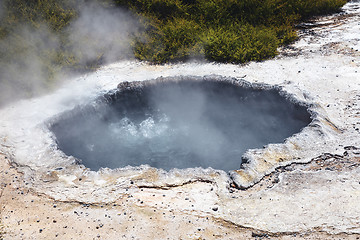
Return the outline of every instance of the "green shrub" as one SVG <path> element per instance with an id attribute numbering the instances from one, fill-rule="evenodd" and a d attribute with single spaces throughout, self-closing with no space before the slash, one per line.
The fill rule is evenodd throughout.
<path id="1" fill-rule="evenodd" d="M 207 59 L 215 61 L 240 63 L 253 60 L 259 61 L 276 55 L 276 49 L 281 45 L 294 41 L 297 37 L 293 24 L 312 16 L 337 11 L 347 0 L 205 0 L 93 0 L 109 8 L 119 7 L 126 8 L 143 17 L 142 22 L 144 31 L 135 36 L 132 46 L 135 55 L 138 59 L 156 63 L 183 60 L 204 55 Z M 47 53 L 48 52 L 39 53 L 44 59 L 49 58 L 50 65 L 78 69 L 90 69 L 102 63 L 102 51 L 98 52 L 93 60 L 84 62 L 81 58 L 81 54 L 74 52 L 70 45 L 66 29 L 69 25 L 78 15 L 78 10 L 90 3 L 86 1 L 79 2 L 75 0 L 39 0 L 35 1 L 21 0 L 3 0 L 2 6 L 6 11 L 2 15 L 0 25 L 0 39 L 14 39 L 14 30 L 23 25 L 30 26 L 36 31 L 46 25 L 60 40 L 59 46 L 55 52 Z M 7 40 L 2 42 L 2 46 L 9 45 L 0 50 L 3 58 L 21 54 L 14 48 L 21 43 Z"/>
<path id="2" fill-rule="evenodd" d="M 196 22 L 180 18 L 175 18 L 171 21 L 168 21 L 160 25 L 149 27 L 146 33 L 142 37 L 138 37 L 135 42 L 135 56 L 142 60 L 146 60 L 157 63 L 162 63 L 173 60 L 186 59 L 199 53 L 197 50 L 200 39 L 201 28 Z"/>
<path id="3" fill-rule="evenodd" d="M 224 62 L 242 63 L 249 61 L 260 61 L 277 55 L 276 49 L 281 45 L 288 44 L 295 40 L 297 36 L 294 25 L 298 22 L 312 16 L 337 11 L 347 0 L 221 0 L 168 0 L 164 1 L 154 0 L 137 0 L 133 1 L 117 0 L 118 4 L 129 8 L 147 18 L 151 23 L 146 26 L 146 31 L 134 42 L 134 51 L 137 58 L 155 63 L 188 59 L 189 56 L 198 56 L 202 54 L 209 60 Z"/>
<path id="4" fill-rule="evenodd" d="M 249 61 L 258 61 L 275 56 L 277 52 L 278 39 L 275 31 L 273 31 L 264 27 L 254 27 L 250 25 L 246 25 L 242 26 L 233 26 L 230 28 L 226 28 L 212 29 L 207 32 L 204 41 L 204 50 L 206 58 L 212 60 L 222 62 L 242 63 Z"/>
<path id="5" fill-rule="evenodd" d="M 132 50 L 136 58 L 153 63 L 162 63 L 204 57 L 208 60 L 220 62 L 243 63 L 249 61 L 259 61 L 273 57 L 277 54 L 277 48 L 282 45 L 290 43 L 296 39 L 297 35 L 294 27 L 295 23 L 315 15 L 324 14 L 337 11 L 347 0 L 188 0 L 96 0 L 88 1 L 66 0 L 1 0 L 0 5 L 0 82 L 2 89 L 11 88 L 24 88 L 27 95 L 32 96 L 31 89 L 36 81 L 30 80 L 37 78 L 37 74 L 44 79 L 40 84 L 42 88 L 52 86 L 54 77 L 60 70 L 87 71 L 95 69 L 104 62 L 104 53 L 109 50 L 104 47 L 95 48 L 101 39 L 92 40 L 85 35 L 74 43 L 69 28 L 70 24 L 80 16 L 79 10 L 95 1 L 101 6 L 108 9 L 126 8 L 137 15 L 143 30 L 133 36 Z M 119 45 L 124 44 L 120 38 L 111 42 Z M 85 50 L 76 48 L 79 44 L 86 46 Z M 25 65 L 30 55 L 35 57 L 29 61 L 29 66 Z M 93 51 L 90 59 L 86 56 L 88 51 Z M 23 29 L 35 34 L 22 34 Z M 24 76 L 28 78 L 27 82 L 20 81 Z M 17 69 L 25 69 L 21 75 Z"/>

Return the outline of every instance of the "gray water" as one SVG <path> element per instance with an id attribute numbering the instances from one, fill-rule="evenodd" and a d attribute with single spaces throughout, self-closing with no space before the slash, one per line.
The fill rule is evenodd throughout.
<path id="1" fill-rule="evenodd" d="M 84 107 L 80 107 L 69 112 L 58 118 L 50 128 L 54 133 L 59 147 L 65 154 L 73 156 L 81 160 L 83 164 L 93 170 L 97 170 L 102 167 L 115 168 L 147 164 L 153 167 L 169 170 L 173 168 L 211 167 L 215 169 L 232 170 L 239 169 L 242 155 L 247 149 L 260 148 L 269 143 L 281 143 L 286 138 L 297 132 L 310 123 L 310 116 L 305 107 L 292 103 L 283 97 L 274 89 L 268 90 L 244 88 L 225 81 L 203 81 L 184 80 L 177 82 L 171 81 L 145 85 L 141 87 L 125 88 L 115 93 L 105 95 L 104 99 Z"/>

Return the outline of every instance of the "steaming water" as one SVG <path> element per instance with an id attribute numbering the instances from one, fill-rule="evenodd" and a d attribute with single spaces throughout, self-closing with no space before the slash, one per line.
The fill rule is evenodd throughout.
<path id="1" fill-rule="evenodd" d="M 125 88 L 120 91 L 106 95 L 95 103 L 84 107 L 77 108 L 61 116 L 52 124 L 51 129 L 55 135 L 60 149 L 65 153 L 81 160 L 83 164 L 93 170 L 97 170 L 102 167 L 114 168 L 147 164 L 151 166 L 168 170 L 173 168 L 210 167 L 215 169 L 230 170 L 239 169 L 241 162 L 241 156 L 249 148 L 259 148 L 270 143 L 280 143 L 286 138 L 299 131 L 310 122 L 310 116 L 306 109 L 287 100 L 274 89 L 268 90 L 245 88 L 223 81 L 202 81 L 184 80 L 179 82 L 171 81 L 146 84 L 140 87 Z"/>

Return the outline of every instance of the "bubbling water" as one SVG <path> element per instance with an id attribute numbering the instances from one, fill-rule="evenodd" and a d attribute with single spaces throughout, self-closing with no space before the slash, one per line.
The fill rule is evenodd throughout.
<path id="1" fill-rule="evenodd" d="M 83 164 L 93 170 L 97 170 L 102 167 L 115 168 L 147 164 L 153 167 L 169 170 L 173 168 L 211 167 L 215 169 L 232 170 L 240 168 L 242 155 L 247 149 L 258 148 L 270 143 L 280 143 L 286 138 L 299 131 L 311 121 L 310 116 L 305 107 L 294 103 L 281 96 L 276 89 L 264 89 L 239 86 L 228 81 L 192 80 L 184 80 L 178 81 L 162 81 L 143 83 L 135 83 L 130 87 L 125 86 L 114 93 L 106 94 L 103 99 L 84 107 L 79 107 L 61 116 L 49 126 L 56 138 L 59 147 L 65 154 L 73 156 L 81 160 Z"/>

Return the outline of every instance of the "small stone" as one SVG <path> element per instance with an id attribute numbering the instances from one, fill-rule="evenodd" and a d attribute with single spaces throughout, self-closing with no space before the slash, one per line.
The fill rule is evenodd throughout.
<path id="1" fill-rule="evenodd" d="M 218 207 L 213 207 L 212 210 L 214 211 L 218 211 Z"/>

